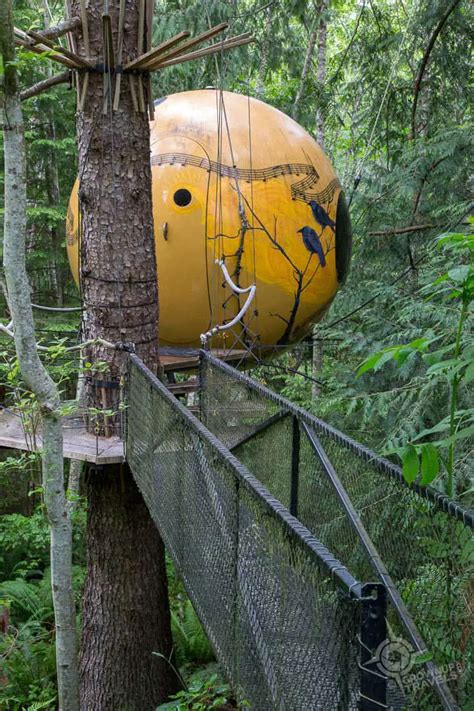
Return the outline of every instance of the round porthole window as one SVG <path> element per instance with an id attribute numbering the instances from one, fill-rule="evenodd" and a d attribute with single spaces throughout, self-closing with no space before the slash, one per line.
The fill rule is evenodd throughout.
<path id="1" fill-rule="evenodd" d="M 192 196 L 189 190 L 183 188 L 177 190 L 174 194 L 173 198 L 176 205 L 183 207 L 189 205 L 192 199 Z"/>

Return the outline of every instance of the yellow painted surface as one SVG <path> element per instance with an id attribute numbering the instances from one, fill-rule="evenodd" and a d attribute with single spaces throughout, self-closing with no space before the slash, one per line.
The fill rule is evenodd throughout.
<path id="1" fill-rule="evenodd" d="M 256 282 L 256 299 L 244 317 L 249 341 L 259 340 L 263 344 L 293 341 L 305 335 L 331 302 L 338 288 L 335 263 L 335 237 L 333 229 L 318 224 L 308 203 L 315 198 L 334 222 L 340 187 L 331 164 L 315 141 L 294 121 L 279 111 L 257 100 L 226 92 L 221 96 L 215 89 L 176 94 L 165 98 L 155 107 L 155 120 L 151 125 L 151 154 L 153 185 L 153 205 L 160 302 L 160 343 L 169 346 L 197 346 L 202 332 L 233 317 L 239 311 L 239 302 L 224 283 L 223 273 L 214 261 L 223 258 L 234 281 L 244 288 Z M 68 214 L 68 255 L 76 282 L 78 275 L 78 243 L 77 188 L 75 184 Z M 304 244 L 300 229 L 306 226 L 316 230 L 325 255 L 325 266 Z M 176 191 L 185 189 L 190 193 L 190 204 L 179 206 L 175 200 Z M 211 343 L 215 347 L 234 344 L 234 336 L 217 336 Z M 240 270 L 237 269 L 239 249 L 241 253 Z"/>

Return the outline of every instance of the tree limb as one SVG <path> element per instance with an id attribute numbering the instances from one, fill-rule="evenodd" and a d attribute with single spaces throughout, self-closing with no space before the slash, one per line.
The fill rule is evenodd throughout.
<path id="1" fill-rule="evenodd" d="M 389 229 L 385 230 L 377 231 L 372 231 L 367 233 L 368 236 L 387 236 L 399 234 L 405 234 L 417 231 L 421 231 L 431 229 L 437 227 L 437 225 L 430 223 L 418 225 L 411 225 L 400 228 Z"/>
<path id="2" fill-rule="evenodd" d="M 425 50 L 415 82 L 414 91 L 414 97 L 412 106 L 411 127 L 411 139 L 415 139 L 416 129 L 416 114 L 420 90 L 422 81 L 431 52 L 438 37 L 445 23 L 460 1 L 461 0 L 453 0 L 439 20 L 432 34 Z"/>
<path id="3" fill-rule="evenodd" d="M 38 82 L 20 93 L 20 100 L 22 101 L 34 97 L 54 86 L 63 83 L 70 83 L 72 74 L 68 70 Z"/>
<path id="4" fill-rule="evenodd" d="M 66 19 L 56 25 L 40 31 L 37 33 L 43 37 L 43 38 L 53 40 L 81 27 L 83 23 L 79 17 L 71 17 L 73 18 Z"/>

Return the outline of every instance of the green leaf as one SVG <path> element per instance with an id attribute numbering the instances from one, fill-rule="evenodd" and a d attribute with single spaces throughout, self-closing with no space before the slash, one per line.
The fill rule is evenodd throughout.
<path id="1" fill-rule="evenodd" d="M 380 360 L 382 358 L 383 352 L 377 352 L 366 359 L 359 367 L 356 374 L 357 378 L 366 372 L 373 369 Z"/>
<path id="2" fill-rule="evenodd" d="M 467 384 L 474 380 L 474 362 L 473 362 L 468 365 L 464 374 L 463 380 L 465 384 Z"/>
<path id="3" fill-rule="evenodd" d="M 433 434 L 437 434 L 448 431 L 450 426 L 450 419 L 451 418 L 447 417 L 442 420 L 432 427 L 427 429 L 422 430 L 419 434 L 414 437 L 412 441 L 416 442 L 417 441 L 426 437 Z"/>
<path id="4" fill-rule="evenodd" d="M 442 446 L 448 446 L 454 443 L 459 440 L 469 438 L 474 435 L 474 425 L 473 425 L 458 431 L 451 436 L 441 441 Z"/>
<path id="5" fill-rule="evenodd" d="M 469 275 L 470 267 L 467 265 L 464 265 L 457 267 L 448 271 L 448 277 L 453 281 L 458 284 L 464 283 Z"/>
<path id="6" fill-rule="evenodd" d="M 414 663 L 416 665 L 423 664 L 429 661 L 433 658 L 433 656 L 431 652 L 427 650 L 427 651 L 421 653 L 415 656 Z"/>
<path id="7" fill-rule="evenodd" d="M 400 454 L 402 461 L 402 470 L 405 481 L 410 484 L 415 480 L 419 470 L 419 457 L 416 449 L 413 445 L 409 444 L 402 450 Z"/>
<path id="8" fill-rule="evenodd" d="M 438 452 L 435 446 L 429 442 L 425 444 L 421 445 L 421 473 L 422 477 L 420 483 L 422 485 L 426 485 L 432 482 L 436 477 L 439 472 L 439 459 Z"/>

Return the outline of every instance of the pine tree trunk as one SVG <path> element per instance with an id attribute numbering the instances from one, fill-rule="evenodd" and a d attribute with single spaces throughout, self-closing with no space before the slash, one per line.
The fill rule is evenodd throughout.
<path id="1" fill-rule="evenodd" d="M 173 667 L 151 652 L 158 652 L 168 657 L 171 653 L 171 635 L 163 544 L 127 468 L 109 466 L 88 474 L 88 568 L 83 604 L 83 633 L 81 651 L 81 707 L 88 711 L 150 711 L 179 686 Z M 79 195 L 82 225 L 81 278 L 85 312 L 83 339 L 103 338 L 108 341 L 132 343 L 149 368 L 156 372 L 158 366 L 157 343 L 158 302 L 151 196 L 150 139 L 147 113 L 134 111 L 129 82 L 122 77 L 119 109 L 113 112 L 109 103 L 104 114 L 104 86 L 107 76 L 93 71 L 88 77 L 88 88 L 83 109 L 77 116 L 77 134 L 79 158 Z M 110 385 L 118 382 L 126 358 L 122 352 L 94 346 L 86 356 L 89 362 L 106 361 L 111 369 L 106 374 L 98 372 L 87 385 L 88 406 L 115 407 L 119 389 Z M 94 63 L 102 61 L 102 0 L 90 0 L 87 9 L 90 51 L 86 51 L 83 34 L 76 33 L 77 51 Z M 126 4 L 122 65 L 136 57 L 138 49 L 138 1 L 129 0 Z M 110 0 L 108 5 L 115 41 L 117 37 L 119 1 Z M 79 2 L 72 0 L 72 16 L 80 16 Z M 109 380 L 106 388 L 98 380 Z M 112 95 L 116 81 L 111 78 Z"/>
<path id="2" fill-rule="evenodd" d="M 122 78 L 119 111 L 112 111 L 109 103 L 107 113 L 103 114 L 103 94 L 108 75 L 93 71 L 89 75 L 84 110 L 77 113 L 77 134 L 79 161 L 79 195 L 82 225 L 81 245 L 81 280 L 85 311 L 83 330 L 84 341 L 100 337 L 108 341 L 133 343 L 138 353 L 151 370 L 156 372 L 158 363 L 157 344 L 158 303 L 151 195 L 150 134 L 147 113 L 134 111 L 129 82 Z M 94 63 L 103 61 L 102 22 L 103 0 L 90 0 L 87 10 L 90 50 L 87 56 L 81 33 L 77 35 L 78 52 Z M 137 56 L 138 36 L 138 1 L 131 0 L 126 3 L 123 64 Z M 106 361 L 111 369 L 107 376 L 99 374 L 97 380 L 118 381 L 125 356 L 119 351 L 113 352 L 97 345 L 86 354 L 89 362 Z M 102 389 L 89 382 L 88 403 L 99 407 L 116 405 L 117 391 L 112 388 Z M 110 0 L 108 6 L 115 37 L 118 23 L 119 0 Z M 80 16 L 79 2 L 72 2 L 72 16 Z M 111 87 L 113 96 L 115 80 L 112 76 Z"/>
<path id="3" fill-rule="evenodd" d="M 117 465 L 89 472 L 86 485 L 89 505 L 87 538 L 88 574 L 84 595 L 81 671 L 81 708 L 88 711 L 151 711 L 177 689 L 179 682 L 166 659 L 171 659 L 172 642 L 169 624 L 168 596 L 163 544 L 128 468 Z"/>

